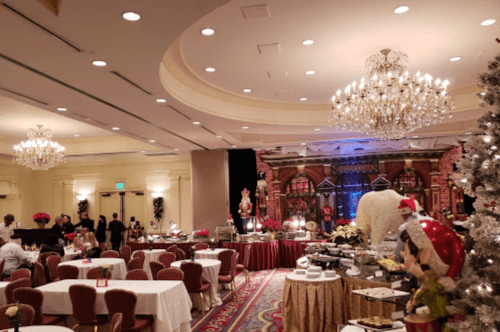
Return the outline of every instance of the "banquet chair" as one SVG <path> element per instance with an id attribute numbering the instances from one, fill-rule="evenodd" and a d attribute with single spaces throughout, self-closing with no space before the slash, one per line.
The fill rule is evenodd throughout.
<path id="1" fill-rule="evenodd" d="M 196 293 L 200 295 L 201 300 L 202 314 L 203 317 L 205 312 L 204 305 L 204 298 L 203 293 L 208 291 L 210 299 L 209 306 L 211 309 L 212 299 L 212 295 L 210 291 L 212 286 L 209 281 L 203 280 L 202 275 L 202 265 L 196 262 L 186 261 L 181 263 L 180 267 L 186 277 L 183 280 L 183 281 L 188 293 Z"/>
<path id="2" fill-rule="evenodd" d="M 165 267 L 162 263 L 153 261 L 149 262 L 149 265 L 152 277 L 153 280 L 157 280 L 157 275 L 159 271 L 165 268 Z"/>
<path id="3" fill-rule="evenodd" d="M 101 272 L 99 267 L 95 267 L 87 271 L 86 278 L 87 279 L 98 279 L 103 278 L 103 276 Z M 112 271 L 108 271 L 107 279 L 111 279 L 112 273 Z"/>
<path id="4" fill-rule="evenodd" d="M 182 270 L 175 268 L 165 268 L 158 272 L 157 279 L 158 280 L 178 280 L 182 281 L 184 278 L 184 273 Z"/>
<path id="5" fill-rule="evenodd" d="M 37 286 L 41 286 L 45 284 L 45 273 L 43 265 L 39 262 L 35 262 L 34 265 L 35 265 L 34 272 L 35 275 L 34 276 L 35 282 Z"/>
<path id="6" fill-rule="evenodd" d="M 52 281 L 51 280 L 49 270 L 47 263 L 47 259 L 48 257 L 53 255 L 60 256 L 59 253 L 55 252 L 45 252 L 39 254 L 38 259 L 37 261 L 41 263 L 44 268 L 45 278 L 46 282 Z"/>
<path id="7" fill-rule="evenodd" d="M 100 256 L 100 258 L 119 258 L 120 255 L 118 251 L 112 250 L 106 250 L 108 251 L 103 251 Z"/>
<path id="8" fill-rule="evenodd" d="M 127 271 L 133 270 L 136 269 L 143 269 L 144 260 L 138 257 L 139 258 L 135 258 L 131 259 L 127 265 Z"/>
<path id="9" fill-rule="evenodd" d="M 174 253 L 170 252 L 165 252 L 167 253 L 161 253 L 159 257 L 158 256 L 158 261 L 163 264 L 165 268 L 169 268 L 172 262 L 173 262 L 176 260 L 176 256 Z"/>
<path id="10" fill-rule="evenodd" d="M 127 272 L 126 277 L 125 279 L 128 280 L 149 280 L 149 279 L 147 274 L 148 273 L 141 269 L 134 269 L 136 270 L 131 270 Z"/>
<path id="11" fill-rule="evenodd" d="M 12 273 L 10 277 L 10 281 L 14 281 L 23 278 L 31 278 L 31 272 L 29 269 L 25 268 L 20 268 L 22 269 L 14 270 Z"/>
<path id="12" fill-rule="evenodd" d="M 0 260 L 0 277 L 3 273 L 4 266 L 5 262 L 5 259 L 1 259 L 3 260 Z"/>
<path id="13" fill-rule="evenodd" d="M 110 326 L 111 327 L 110 332 L 120 332 L 122 331 L 123 315 L 121 312 L 116 312 L 112 317 L 111 321 Z"/>
<path id="14" fill-rule="evenodd" d="M 176 250 L 176 260 L 182 260 L 186 259 L 186 254 L 182 249 L 178 248 Z"/>
<path id="15" fill-rule="evenodd" d="M 238 298 L 236 284 L 234 279 L 236 271 L 236 267 L 238 259 L 239 254 L 238 252 L 234 252 L 231 257 L 231 264 L 229 273 L 226 275 L 220 275 L 219 273 L 218 279 L 218 283 L 221 284 L 230 284 L 231 286 L 231 290 L 234 294 L 236 296 L 236 300 L 238 303 Z"/>
<path id="16" fill-rule="evenodd" d="M 30 305 L 34 310 L 34 319 L 32 323 L 34 325 L 55 325 L 59 323 L 64 321 L 66 325 L 66 315 L 44 315 L 42 309 L 44 296 L 41 290 L 30 288 L 19 288 L 14 290 L 13 295 L 15 302 L 17 302 Z"/>
<path id="17" fill-rule="evenodd" d="M 132 260 L 134 258 L 139 258 L 137 257 L 144 259 L 145 259 L 145 255 L 144 251 L 140 250 L 136 251 L 135 251 L 132 256 Z"/>
<path id="18" fill-rule="evenodd" d="M 227 250 L 220 251 L 218 255 L 218 260 L 222 261 L 221 262 L 221 265 L 219 271 L 219 275 L 228 275 L 231 268 L 231 258 L 235 250 L 231 249 L 227 249 Z"/>
<path id="19" fill-rule="evenodd" d="M 251 252 L 251 244 L 247 244 L 244 249 L 244 253 L 243 264 L 237 264 L 236 269 L 238 271 L 242 271 L 244 274 L 245 272 L 246 283 L 249 283 L 249 273 L 248 269 L 250 256 Z"/>
<path id="20" fill-rule="evenodd" d="M 0 330 L 4 330 L 12 328 L 7 319 L 5 314 L 6 310 L 12 306 L 17 305 L 21 313 L 21 321 L 20 326 L 32 326 L 33 322 L 35 311 L 30 305 L 24 304 L 11 304 L 7 304 L 0 306 Z"/>
<path id="21" fill-rule="evenodd" d="M 22 287 L 31 288 L 31 280 L 27 278 L 23 278 L 15 281 L 13 281 L 6 285 L 5 290 L 5 294 L 7 303 L 14 303 L 13 292 L 14 290 Z"/>
<path id="22" fill-rule="evenodd" d="M 50 280 L 55 281 L 57 281 L 57 267 L 61 262 L 62 260 L 60 256 L 58 255 L 52 255 L 47 257 L 47 265 L 49 272 L 49 276 Z"/>
<path id="23" fill-rule="evenodd" d="M 206 243 L 198 242 L 200 243 L 196 243 L 195 246 L 196 250 L 201 250 L 210 248 L 208 247 L 210 246 Z"/>
<path id="24" fill-rule="evenodd" d="M 137 301 L 137 295 L 133 292 L 120 289 L 113 289 L 105 292 L 104 297 L 109 317 L 112 317 L 119 312 L 123 314 L 122 328 L 120 332 L 137 332 L 142 331 L 153 325 L 154 320 L 153 316 L 147 315 L 136 315 L 135 312 Z"/>
<path id="25" fill-rule="evenodd" d="M 105 252 L 106 250 L 106 243 L 104 242 L 99 245 L 99 246 L 101 250 L 101 252 Z"/>
<path id="26" fill-rule="evenodd" d="M 131 258 L 131 248 L 132 247 L 124 245 L 126 246 L 121 246 L 119 250 L 120 250 L 121 259 L 122 257 L 127 265 Z"/>
<path id="27" fill-rule="evenodd" d="M 79 270 L 78 267 L 70 265 L 59 265 L 61 266 L 57 266 L 57 273 L 58 279 L 56 280 L 74 279 L 78 279 L 79 274 Z"/>
<path id="28" fill-rule="evenodd" d="M 97 332 L 97 326 L 105 324 L 108 318 L 104 315 L 96 315 L 96 301 L 97 293 L 94 287 L 81 284 L 76 284 L 69 287 L 69 293 L 72 305 L 72 310 L 73 316 L 77 323 L 72 329 L 75 330 L 76 327 L 81 326 L 94 326 L 94 331 Z"/>
<path id="29" fill-rule="evenodd" d="M 174 245 L 169 246 L 166 250 L 167 252 L 171 252 L 175 255 L 176 255 L 177 245 L 174 244 Z"/>

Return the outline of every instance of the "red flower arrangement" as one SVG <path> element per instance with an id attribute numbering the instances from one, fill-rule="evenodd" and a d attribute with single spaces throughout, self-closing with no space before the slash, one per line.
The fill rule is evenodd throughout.
<path id="1" fill-rule="evenodd" d="M 266 219 L 262 224 L 262 229 L 268 232 L 274 232 L 278 231 L 282 229 L 282 225 L 281 222 L 270 219 Z"/>
<path id="2" fill-rule="evenodd" d="M 46 213 L 41 213 L 41 212 L 34 215 L 33 216 L 33 220 L 37 223 L 42 223 L 47 224 L 51 219 L 50 215 Z"/>
<path id="3" fill-rule="evenodd" d="M 336 225 L 340 226 L 347 225 L 351 223 L 351 220 L 347 219 L 340 219 L 336 220 Z"/>
<path id="4" fill-rule="evenodd" d="M 209 231 L 206 229 L 201 229 L 201 230 L 196 232 L 196 236 L 201 237 L 208 237 L 209 235 Z"/>

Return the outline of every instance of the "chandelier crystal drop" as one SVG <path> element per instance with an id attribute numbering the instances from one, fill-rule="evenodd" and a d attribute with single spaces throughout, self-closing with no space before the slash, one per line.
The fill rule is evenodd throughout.
<path id="1" fill-rule="evenodd" d="M 22 141 L 21 143 L 14 146 L 15 154 L 13 161 L 30 168 L 34 170 L 46 170 L 55 166 L 62 162 L 65 162 L 63 152 L 65 148 L 57 143 L 51 140 L 52 135 L 52 131 L 46 128 L 42 129 L 43 125 L 38 125 L 37 128 L 31 128 L 27 134 L 29 138 L 27 141 Z"/>
<path id="2" fill-rule="evenodd" d="M 365 63 L 367 79 L 363 77 L 358 85 L 355 81 L 346 87 L 343 94 L 339 89 L 332 99 L 332 112 L 329 120 L 330 126 L 345 130 L 359 132 L 384 139 L 399 139 L 415 129 L 441 122 L 447 113 L 451 117 L 450 110 L 454 107 L 454 103 L 447 91 L 448 81 L 434 80 L 430 74 L 421 75 L 419 71 L 414 75 L 410 75 L 407 70 L 408 57 L 405 53 L 384 49 L 378 54 L 373 55 L 367 59 Z"/>

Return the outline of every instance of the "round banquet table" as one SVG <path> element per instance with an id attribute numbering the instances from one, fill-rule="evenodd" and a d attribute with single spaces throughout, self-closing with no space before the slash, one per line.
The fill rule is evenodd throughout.
<path id="1" fill-rule="evenodd" d="M 278 267 L 280 264 L 280 258 L 279 243 L 277 239 L 273 241 L 255 242 L 223 242 L 222 244 L 223 248 L 234 249 L 239 253 L 239 258 L 238 263 L 243 264 L 245 254 L 244 249 L 248 244 L 252 244 L 250 255 L 249 264 L 246 266 L 247 270 L 259 270 L 272 269 Z"/>
<path id="2" fill-rule="evenodd" d="M 111 279 L 125 279 L 126 273 L 126 266 L 124 260 L 121 258 L 92 258 L 90 263 L 85 263 L 86 259 L 75 260 L 61 263 L 58 265 L 72 265 L 78 267 L 79 271 L 78 279 L 86 279 L 87 272 L 94 267 L 98 267 L 102 265 L 107 264 L 111 267 L 112 265 L 112 274 Z"/>
<path id="3" fill-rule="evenodd" d="M 69 261 L 74 259 L 81 254 L 81 250 L 76 250 L 74 249 L 69 247 L 65 247 L 64 250 L 65 253 L 63 257 L 61 257 L 63 262 Z M 38 250 L 34 251 L 26 251 L 25 253 L 30 261 L 31 262 L 33 263 L 37 261 L 40 252 L 41 251 Z"/>
<path id="4" fill-rule="evenodd" d="M 283 295 L 283 314 L 282 318 L 284 331 L 320 331 L 337 332 L 337 325 L 343 324 L 343 314 L 342 310 L 343 292 L 342 282 L 340 276 L 330 277 L 326 277 L 322 271 L 319 278 L 307 278 L 305 274 L 301 275 L 293 273 L 288 274 L 285 279 Z"/>
<path id="5" fill-rule="evenodd" d="M 152 280 L 152 276 L 149 264 L 149 262 L 154 261 L 158 262 L 158 259 L 162 252 L 163 253 L 167 251 L 164 249 L 153 249 L 151 250 L 147 249 L 145 250 L 140 250 L 138 251 L 143 251 L 145 253 L 145 257 L 143 269 L 147 272 L 149 279 Z"/>
<path id="6" fill-rule="evenodd" d="M 210 299 L 209 296 L 204 295 L 204 301 L 203 305 L 205 310 L 208 310 L 212 306 L 218 306 L 222 304 L 221 299 L 218 294 L 218 276 L 221 264 L 221 261 L 212 259 L 195 259 L 194 263 L 195 262 L 201 264 L 203 269 L 202 272 L 202 276 L 207 279 L 211 283 L 212 305 L 210 306 L 209 303 Z M 193 302 L 194 306 L 200 309 L 201 307 L 198 294 L 191 297 Z M 185 261 L 192 261 L 189 259 L 185 260 L 177 261 L 171 263 L 171 267 L 180 268 L 181 263 Z"/>
<path id="7" fill-rule="evenodd" d="M 225 248 L 216 248 L 213 250 L 211 248 L 207 249 L 197 250 L 195 253 L 195 258 L 198 259 L 218 259 L 218 255 L 221 251 L 228 250 Z"/>
<path id="8" fill-rule="evenodd" d="M 7 281 L 0 281 L 0 305 L 8 304 L 7 303 L 6 297 L 5 293 L 5 290 L 6 286 L 11 282 Z"/>
<path id="9" fill-rule="evenodd" d="M 70 332 L 74 331 L 67 327 L 55 325 L 37 325 L 33 326 L 24 326 L 19 328 L 19 332 Z M 4 331 L 13 332 L 14 328 L 11 328 Z"/>
<path id="10" fill-rule="evenodd" d="M 305 248 L 307 247 L 307 243 L 315 242 L 326 243 L 328 239 L 316 240 L 303 240 L 299 241 L 293 240 L 284 240 L 280 239 L 279 241 L 280 247 L 281 267 L 290 268 L 295 268 L 297 259 L 305 255 Z"/>

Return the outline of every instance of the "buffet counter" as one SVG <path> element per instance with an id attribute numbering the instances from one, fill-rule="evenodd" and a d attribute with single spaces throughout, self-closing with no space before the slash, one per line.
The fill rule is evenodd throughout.
<path id="1" fill-rule="evenodd" d="M 325 243 L 329 240 L 325 239 L 319 240 L 303 240 L 299 241 L 295 240 L 284 240 L 280 239 L 279 241 L 281 262 L 281 267 L 288 268 L 292 268 L 296 267 L 296 260 L 305 255 L 305 248 L 307 247 L 307 243 L 317 242 L 320 243 Z"/>
<path id="2" fill-rule="evenodd" d="M 153 249 L 166 249 L 171 246 L 174 245 L 183 250 L 186 255 L 186 257 L 189 257 L 189 253 L 188 248 L 198 243 L 200 243 L 200 241 L 194 242 L 195 241 L 189 242 L 182 242 L 178 241 L 180 242 L 173 242 L 153 243 L 152 245 Z M 137 250 L 145 250 L 149 249 L 149 243 L 145 242 L 139 242 L 129 241 L 128 240 L 127 245 L 131 247 L 132 252 L 136 251 Z M 211 243 L 207 242 L 206 243 L 210 245 L 210 244 Z M 215 245 L 218 246 L 218 244 Z"/>
<path id="3" fill-rule="evenodd" d="M 249 270 L 257 270 L 272 269 L 280 266 L 280 246 L 278 240 L 273 241 L 255 242 L 222 242 L 222 247 L 236 250 L 239 254 L 239 263 L 243 264 L 245 256 L 244 250 L 247 245 L 252 244 L 249 263 L 246 267 Z"/>

